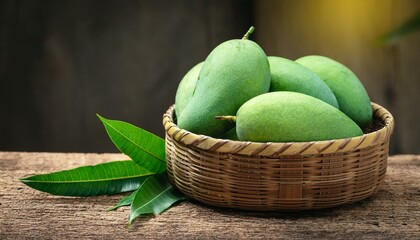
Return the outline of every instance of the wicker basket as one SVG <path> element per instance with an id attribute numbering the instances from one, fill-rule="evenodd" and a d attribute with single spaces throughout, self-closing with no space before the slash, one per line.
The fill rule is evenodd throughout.
<path id="1" fill-rule="evenodd" d="M 374 117 L 373 123 L 363 136 L 353 138 L 314 142 L 262 143 L 225 140 L 195 134 L 179 128 L 173 121 L 174 106 L 170 107 L 163 117 L 163 122 L 166 133 L 166 155 L 168 175 L 173 184 L 189 197 L 210 205 L 249 210 L 279 210 L 294 211 L 298 210 L 326 208 L 358 201 L 368 197 L 377 191 L 384 178 L 387 166 L 389 142 L 394 125 L 393 117 L 386 109 L 372 102 Z"/>

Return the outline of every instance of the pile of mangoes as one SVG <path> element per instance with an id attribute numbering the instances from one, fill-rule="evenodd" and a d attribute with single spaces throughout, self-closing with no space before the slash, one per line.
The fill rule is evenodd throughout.
<path id="1" fill-rule="evenodd" d="M 205 61 L 194 66 L 182 79 L 177 90 L 175 102 L 175 111 L 178 126 L 193 133 L 234 140 L 264 142 L 300 142 L 347 138 L 363 135 L 362 129 L 370 125 L 372 118 L 372 111 L 370 99 L 364 87 L 355 74 L 341 63 L 323 56 L 306 56 L 293 61 L 275 56 L 267 56 L 261 47 L 256 43 L 247 39 L 254 29 L 252 26 L 242 39 L 229 40 L 218 45 L 208 56 Z"/>

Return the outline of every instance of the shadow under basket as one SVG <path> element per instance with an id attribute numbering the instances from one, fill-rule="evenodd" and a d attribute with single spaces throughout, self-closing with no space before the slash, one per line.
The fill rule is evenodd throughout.
<path id="1" fill-rule="evenodd" d="M 386 173 L 390 138 L 394 127 L 394 121 L 392 116 L 385 108 L 372 102 L 373 112 L 373 123 L 362 136 L 352 138 L 310 142 L 264 143 L 226 140 L 195 134 L 179 128 L 174 122 L 174 106 L 170 107 L 163 117 L 163 123 L 166 133 L 166 158 L 168 175 L 172 183 L 187 196 L 209 205 L 250 210 L 271 210 L 294 211 L 309 209 L 327 208 L 359 201 L 368 197 L 376 192 L 383 181 Z"/>

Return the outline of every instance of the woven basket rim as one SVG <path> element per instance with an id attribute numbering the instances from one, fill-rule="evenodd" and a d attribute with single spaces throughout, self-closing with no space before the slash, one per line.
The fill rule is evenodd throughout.
<path id="1" fill-rule="evenodd" d="M 380 129 L 362 135 L 357 137 L 348 138 L 306 142 L 263 142 L 237 141 L 226 139 L 220 139 L 193 133 L 184 129 L 179 128 L 173 121 L 174 105 L 170 106 L 166 113 L 163 116 L 163 124 L 166 134 L 170 135 L 174 140 L 184 145 L 210 151 L 235 154 L 248 155 L 270 156 L 283 155 L 296 155 L 319 154 L 338 153 L 342 152 L 355 151 L 362 148 L 373 146 L 381 144 L 390 138 L 394 128 L 394 119 L 391 113 L 386 109 L 377 103 L 371 102 L 373 111 L 373 118 L 381 121 L 383 125 Z"/>

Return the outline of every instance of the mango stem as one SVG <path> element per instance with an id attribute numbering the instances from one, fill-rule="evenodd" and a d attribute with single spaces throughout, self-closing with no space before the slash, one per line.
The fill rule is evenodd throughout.
<path id="1" fill-rule="evenodd" d="M 251 26 L 244 36 L 243 37 L 243 38 L 241 39 L 246 40 L 249 38 L 250 34 L 252 34 L 254 32 L 255 28 L 254 26 Z"/>
<path id="2" fill-rule="evenodd" d="M 236 122 L 236 116 L 216 116 L 215 119 L 228 121 L 232 122 Z"/>

